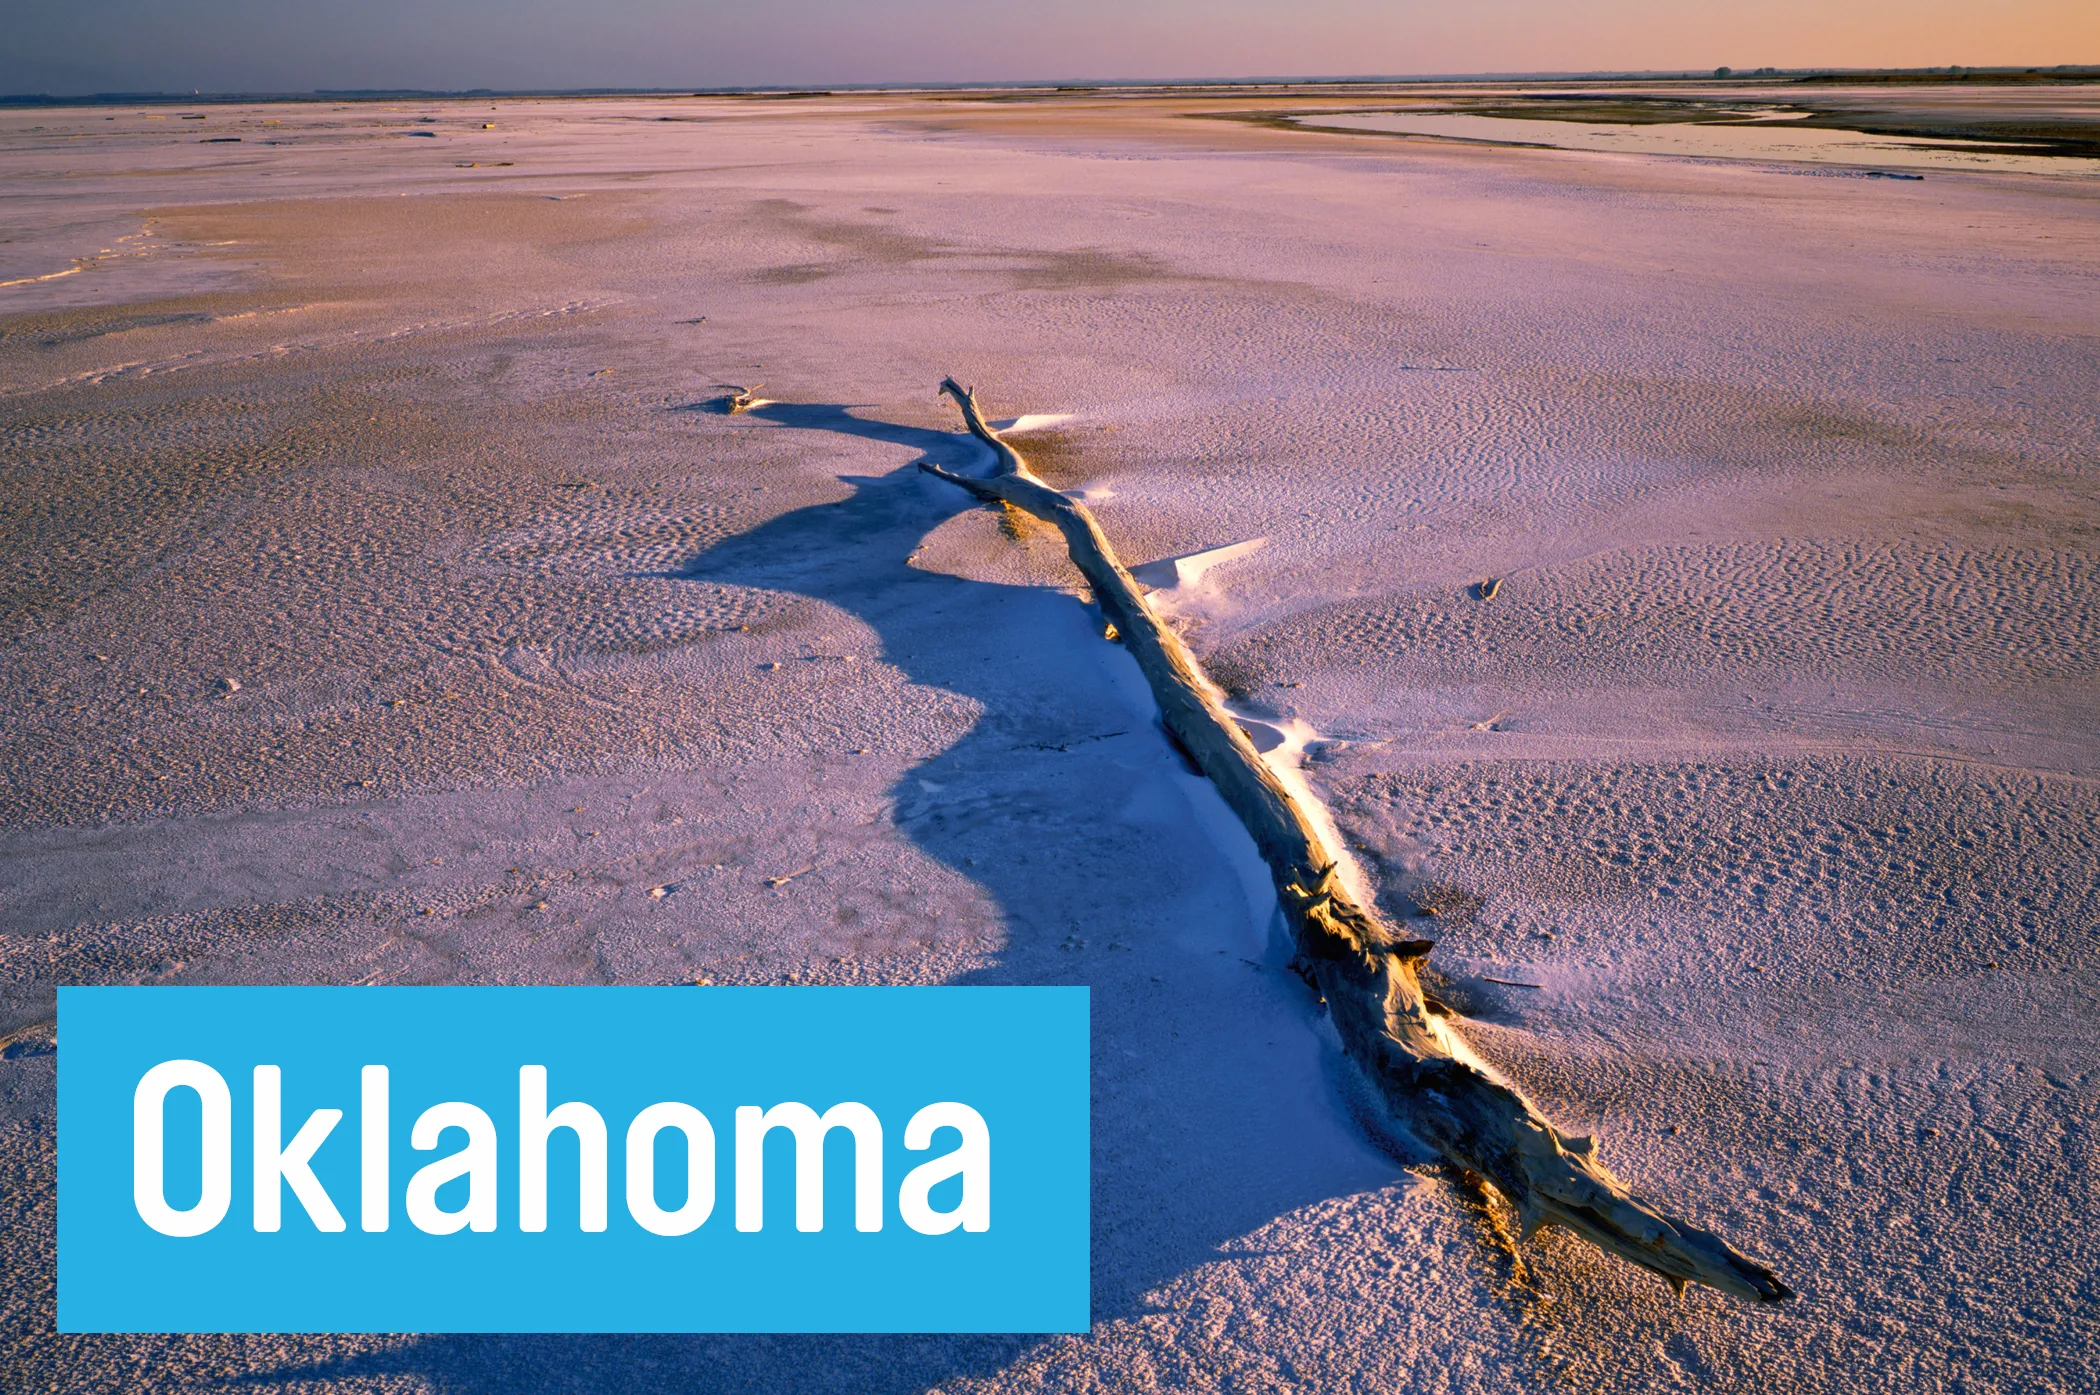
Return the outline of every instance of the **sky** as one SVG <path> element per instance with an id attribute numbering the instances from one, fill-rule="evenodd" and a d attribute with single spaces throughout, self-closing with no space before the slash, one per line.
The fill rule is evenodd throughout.
<path id="1" fill-rule="evenodd" d="M 320 89 L 543 89 L 1308 76 L 1892 66 L 2100 64 L 2100 0 L 1356 0 L 655 0 L 13 0 L 0 47 L 0 93 L 80 94 L 101 91 L 305 92 Z"/>

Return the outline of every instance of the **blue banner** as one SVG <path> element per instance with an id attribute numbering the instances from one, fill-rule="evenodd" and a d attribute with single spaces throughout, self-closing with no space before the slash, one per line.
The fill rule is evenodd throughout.
<path id="1" fill-rule="evenodd" d="M 1085 988 L 60 988 L 58 1313 L 61 1332 L 590 1331 L 1084 1331 L 1088 1324 L 1088 1002 Z"/>

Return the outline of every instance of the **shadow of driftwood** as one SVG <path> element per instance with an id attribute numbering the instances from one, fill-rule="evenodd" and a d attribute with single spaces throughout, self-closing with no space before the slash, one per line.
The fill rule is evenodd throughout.
<path id="1" fill-rule="evenodd" d="M 813 597 L 850 613 L 878 635 L 882 658 L 912 680 L 970 697 L 983 713 L 967 736 L 909 771 L 892 791 L 898 824 L 924 852 L 975 879 L 1002 910 L 1009 937 L 995 965 L 964 982 L 1089 984 L 1093 991 L 1093 1302 L 1096 1323 L 1150 1310 L 1146 1295 L 1196 1266 L 1253 1255 L 1230 1244 L 1289 1210 L 1391 1181 L 1391 1169 L 1351 1139 L 1304 1048 L 1311 1006 L 1264 961 L 1242 882 L 1218 844 L 1217 827 L 1192 824 L 1188 801 L 1215 797 L 1184 770 L 1154 720 L 1134 664 L 1104 642 L 1079 601 L 1046 588 L 988 584 L 920 570 L 906 560 L 934 528 L 974 504 L 911 466 L 921 457 L 964 472 L 983 468 L 984 452 L 966 436 L 863 419 L 842 406 L 770 403 L 749 414 L 778 428 L 842 434 L 914 452 L 890 474 L 845 477 L 847 498 L 791 511 L 691 559 L 686 576 Z M 691 1391 L 906 1392 L 1013 1367 L 1046 1339 L 1016 1335 L 454 1335 L 248 1377 L 244 1384 L 356 1383 L 404 1376 L 444 1391 L 470 1393 Z M 1272 1048 L 1289 1035 L 1299 1050 L 1286 1061 Z"/>

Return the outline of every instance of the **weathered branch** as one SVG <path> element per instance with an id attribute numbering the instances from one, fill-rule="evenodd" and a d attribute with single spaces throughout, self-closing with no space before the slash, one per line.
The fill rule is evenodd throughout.
<path id="1" fill-rule="evenodd" d="M 1136 659 L 1161 708 L 1164 724 L 1248 829 L 1271 872 L 1301 967 L 1329 1007 L 1342 1042 L 1401 1124 L 1445 1159 L 1491 1183 L 1517 1211 L 1526 1235 L 1547 1222 L 1565 1225 L 1604 1249 L 1663 1276 L 1680 1290 L 1686 1282 L 1704 1283 L 1751 1301 L 1776 1302 L 1792 1294 L 1773 1274 L 1714 1235 L 1638 1201 L 1597 1158 L 1593 1140 L 1563 1137 L 1521 1094 L 1474 1063 L 1448 1021 L 1450 1011 L 1424 994 L 1417 972 L 1433 945 L 1401 934 L 1349 895 L 1337 876 L 1337 858 L 1304 808 L 1258 753 L 1177 635 L 1158 619 L 1087 508 L 1032 476 L 1024 460 L 986 424 L 972 393 L 950 378 L 939 389 L 958 403 L 970 433 L 994 452 L 998 466 L 988 478 L 966 477 L 922 461 L 920 468 L 987 500 L 1012 506 L 1058 528 L 1104 615 Z"/>

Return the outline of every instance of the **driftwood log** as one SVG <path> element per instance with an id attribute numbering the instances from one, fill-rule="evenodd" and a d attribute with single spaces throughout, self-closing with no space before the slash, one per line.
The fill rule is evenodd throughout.
<path id="1" fill-rule="evenodd" d="M 1033 476 L 1020 456 L 989 427 L 970 391 L 949 378 L 939 388 L 959 405 L 969 431 L 997 457 L 991 476 L 967 477 L 922 460 L 920 468 L 985 500 L 1008 505 L 1057 528 L 1114 634 L 1135 657 L 1160 707 L 1164 725 L 1247 828 L 1270 871 L 1296 950 L 1295 965 L 1324 1000 L 1346 1051 L 1402 1127 L 1451 1163 L 1490 1184 L 1514 1208 L 1526 1238 L 1543 1224 L 1561 1224 L 1613 1254 L 1659 1274 L 1678 1290 L 1695 1281 L 1754 1302 L 1777 1302 L 1793 1295 L 1773 1274 L 1717 1236 L 1639 1201 L 1598 1159 L 1593 1139 L 1564 1137 L 1519 1092 L 1480 1066 L 1455 1033 L 1451 1011 L 1424 992 L 1417 973 L 1433 944 L 1400 933 L 1348 893 L 1338 878 L 1338 859 L 1304 808 L 1258 753 L 1176 633 L 1160 621 L 1087 508 Z"/>

